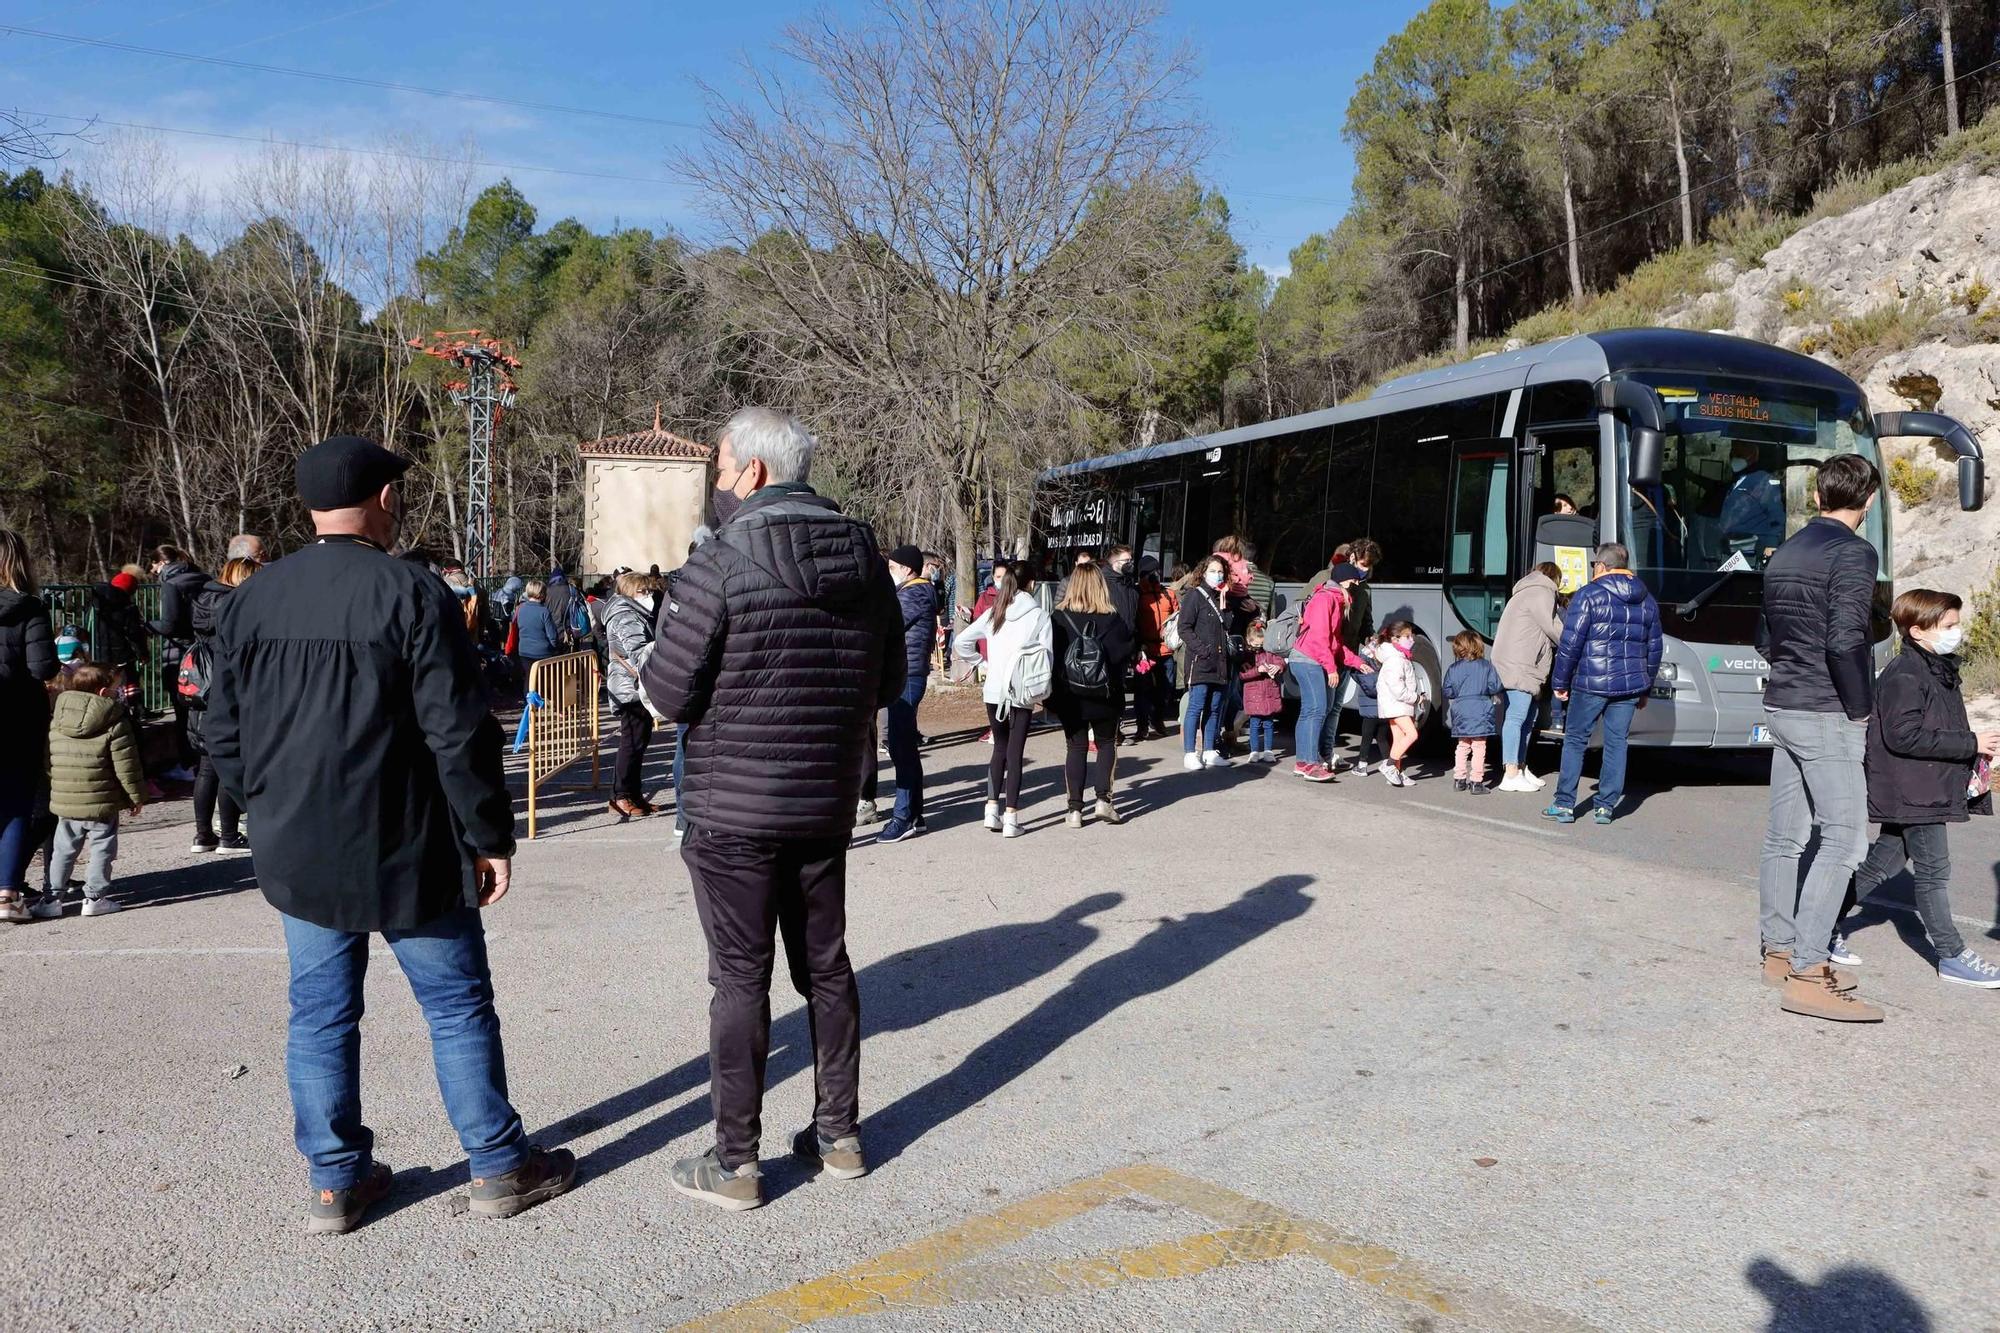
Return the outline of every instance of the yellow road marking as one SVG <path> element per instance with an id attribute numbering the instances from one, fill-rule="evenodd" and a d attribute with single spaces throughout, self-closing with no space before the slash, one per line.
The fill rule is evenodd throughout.
<path id="1" fill-rule="evenodd" d="M 1129 1283 L 1180 1279 L 1220 1269 L 1290 1257 L 1310 1257 L 1353 1280 L 1448 1316 L 1458 1312 L 1439 1284 L 1395 1251 L 1341 1235 L 1333 1229 L 1242 1194 L 1152 1164 L 1117 1168 L 1043 1193 L 876 1257 L 843 1272 L 807 1281 L 683 1324 L 682 1330 L 779 1333 L 831 1318 L 946 1306 L 971 1301 L 1044 1297 Z M 1142 1196 L 1193 1212 L 1218 1226 L 1201 1234 L 1080 1257 L 974 1263 L 979 1256 L 1123 1198 Z"/>

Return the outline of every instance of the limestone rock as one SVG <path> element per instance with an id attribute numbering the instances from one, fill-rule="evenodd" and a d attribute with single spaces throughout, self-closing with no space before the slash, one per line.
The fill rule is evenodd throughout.
<path id="1" fill-rule="evenodd" d="M 2000 344 L 1958 346 L 1932 342 L 1884 357 L 1863 382 L 1872 411 L 1908 409 L 1939 410 L 1960 420 L 1981 441 L 1988 458 L 1987 508 L 1970 514 L 1960 511 L 1956 499 L 1956 463 L 1941 442 L 1884 440 L 1885 461 L 1902 455 L 1941 474 L 1937 498 L 1909 510 L 1891 495 L 1895 575 L 1899 587 L 1932 586 L 1968 597 L 1992 584 L 2000 564 L 2000 496 L 1996 496 L 1996 482 L 2000 482 Z"/>

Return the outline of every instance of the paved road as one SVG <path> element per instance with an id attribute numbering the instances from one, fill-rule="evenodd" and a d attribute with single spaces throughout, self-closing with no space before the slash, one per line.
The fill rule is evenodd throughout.
<path id="1" fill-rule="evenodd" d="M 0 1039 L 0 1110 L 14 1127 L 12 1280 L 0 1286 L 0 1327 L 623 1329 L 867 1324 L 870 1328 L 1986 1328 L 2000 1325 L 2000 1234 L 1993 1225 L 1992 1051 L 2000 996 L 1940 986 L 1889 918 L 1858 933 L 1868 993 L 1890 1010 L 1881 1028 L 1846 1029 L 1783 1016 L 1756 977 L 1751 855 L 1761 829 L 1761 790 L 1700 760 L 1641 764 L 1639 810 L 1613 829 L 1538 827 L 1527 797 L 1459 798 L 1438 782 L 1397 794 L 1370 780 L 1317 789 L 1273 772 L 1183 773 L 1170 745 L 1143 746 L 1126 762 L 1127 827 L 1061 828 L 1056 736 L 1038 732 L 1031 836 L 1005 844 L 976 827 L 984 746 L 934 749 L 932 835 L 853 854 L 850 936 L 865 999 L 867 1136 L 879 1170 L 859 1183 L 816 1180 L 775 1155 L 811 1104 L 804 1021 L 790 994 L 779 995 L 767 1123 L 767 1208 L 723 1216 L 670 1193 L 668 1162 L 707 1143 L 704 977 L 699 927 L 663 820 L 610 828 L 600 805 L 571 797 L 520 860 L 515 893 L 488 917 L 514 1088 L 532 1130 L 583 1158 L 579 1191 L 512 1224 L 456 1216 L 463 1162 L 439 1108 L 421 1023 L 390 958 L 376 960 L 364 1034 L 368 1112 L 400 1187 L 380 1220 L 344 1240 L 307 1237 L 282 1072 L 284 963 L 275 923 L 238 862 L 194 861 L 170 806 L 125 837 L 129 887 L 147 910 L 11 929 L 0 937 L 0 1000 L 15 1020 Z M 1958 843 L 1958 911 L 1991 921 L 1996 835 L 1978 827 Z"/>

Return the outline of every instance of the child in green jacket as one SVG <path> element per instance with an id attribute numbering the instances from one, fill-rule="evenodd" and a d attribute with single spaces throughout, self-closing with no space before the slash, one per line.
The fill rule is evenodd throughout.
<path id="1" fill-rule="evenodd" d="M 103 666 L 79 667 L 55 702 L 49 732 L 50 812 L 59 819 L 49 860 L 48 890 L 32 910 L 35 918 L 50 919 L 62 915 L 61 901 L 74 862 L 88 849 L 83 916 L 105 915 L 120 910 L 121 904 L 109 894 L 121 812 L 139 813 L 144 804 L 145 782 L 136 727 L 116 697 L 120 673 Z"/>

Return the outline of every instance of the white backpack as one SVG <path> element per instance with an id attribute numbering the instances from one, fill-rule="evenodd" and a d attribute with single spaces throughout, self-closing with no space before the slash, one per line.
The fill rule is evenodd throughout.
<path id="1" fill-rule="evenodd" d="M 1054 667 L 1052 651 L 1048 645 L 1037 639 L 1024 644 L 1015 659 L 1005 701 L 995 710 L 1003 718 L 1019 707 L 1031 711 L 1048 698 L 1051 691 Z"/>

